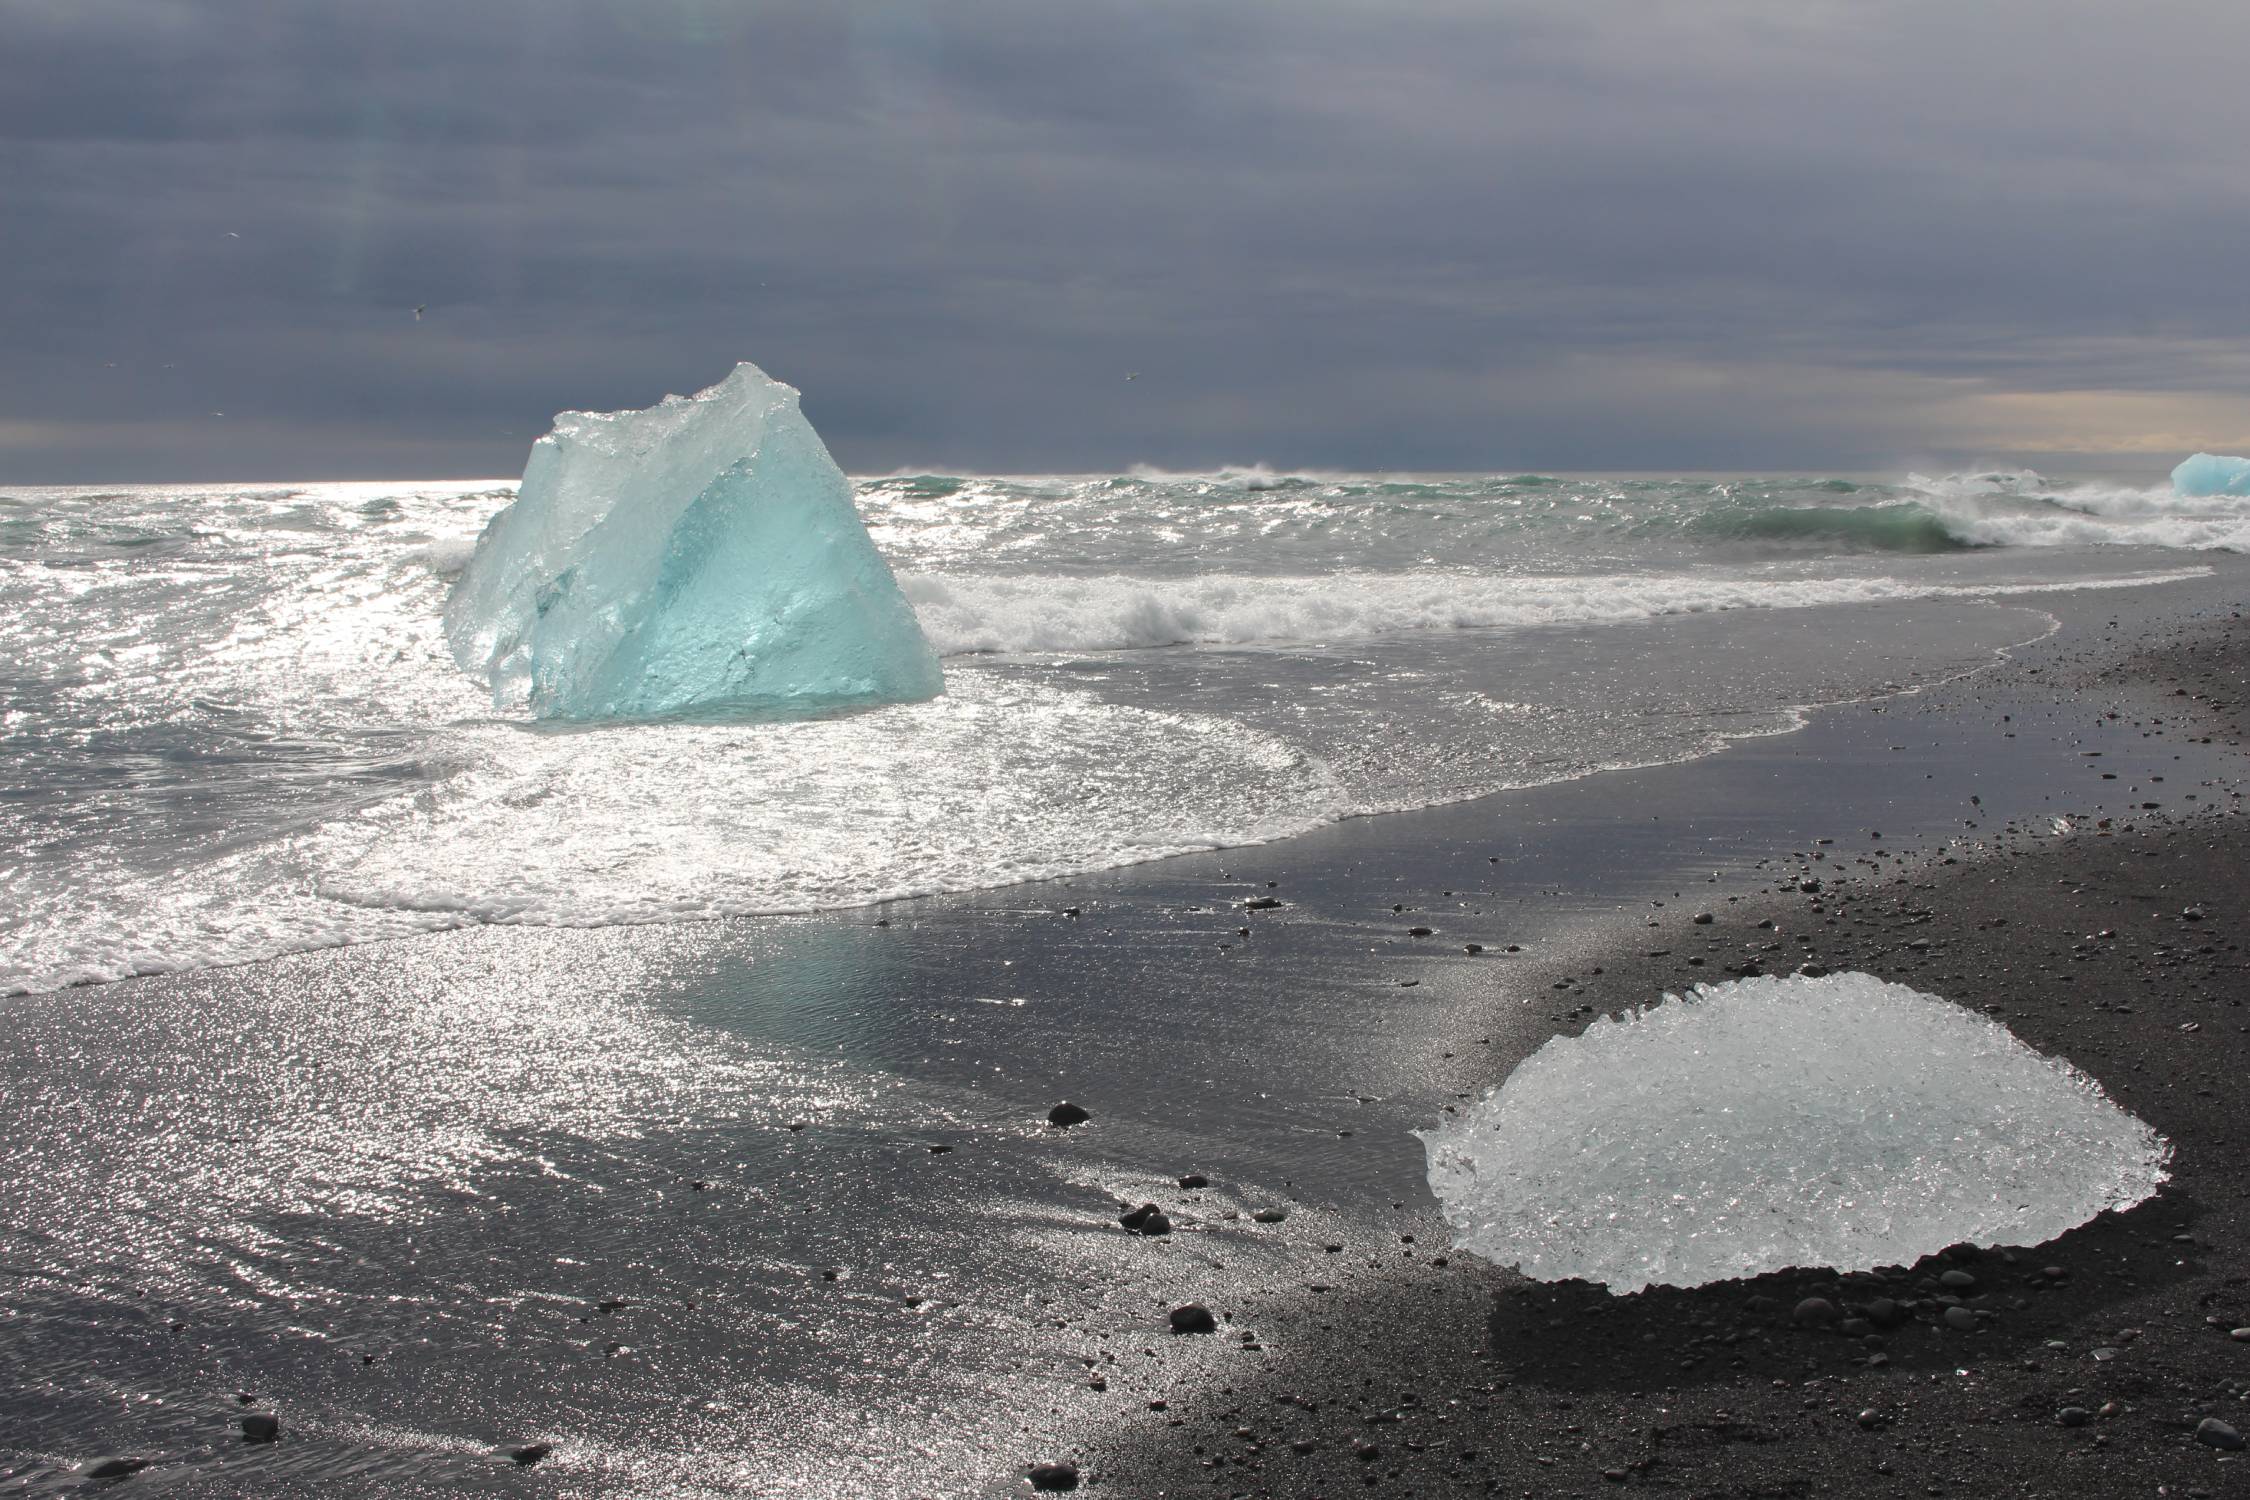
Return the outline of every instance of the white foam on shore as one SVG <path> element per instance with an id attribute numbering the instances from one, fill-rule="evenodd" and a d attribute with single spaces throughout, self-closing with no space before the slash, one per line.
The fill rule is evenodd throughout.
<path id="1" fill-rule="evenodd" d="M 2170 1145 L 2067 1062 L 2038 1054 L 1997 1023 L 1940 998 L 1858 972 L 1821 977 L 1757 977 L 1707 987 L 1546 1042 L 1498 1088 L 1455 1120 L 1423 1134 L 1430 1182 L 1459 1248 L 1541 1280 L 1586 1279 L 1625 1293 L 1656 1285 L 1691 1286 L 1801 1266 L 1851 1270 L 1910 1263 L 1955 1243 L 2033 1245 L 2153 1195 L 2167 1178 Z"/>
<path id="2" fill-rule="evenodd" d="M 2149 586 L 2207 576 L 2207 567 L 2050 582 L 1958 583 L 1890 576 L 1732 577 L 1666 572 L 1553 577 L 1461 572 L 1361 573 L 1342 571 L 1315 577 L 1214 573 L 1182 577 L 942 574 L 902 574 L 900 582 L 929 638 L 943 655 L 1127 650 L 1185 644 L 1246 645 L 1356 640 L 1417 631 L 1608 624 L 1676 615 L 1751 609 L 1796 609 L 1905 600 L 2020 596 L 2067 590 Z"/>

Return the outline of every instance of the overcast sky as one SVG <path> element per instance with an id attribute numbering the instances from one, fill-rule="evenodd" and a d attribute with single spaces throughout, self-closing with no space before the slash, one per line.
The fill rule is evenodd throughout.
<path id="1" fill-rule="evenodd" d="M 2250 14 L 2242 0 L 1930 0 L 1361 0 L 380 0 L 0 0 L 0 482 L 513 474 L 556 409 L 639 406 L 753 360 L 790 383 L 846 468 L 1086 469 L 1241 462 L 1386 468 L 1836 468 L 2125 452 L 2158 469 L 2193 446 L 2250 451 Z"/>

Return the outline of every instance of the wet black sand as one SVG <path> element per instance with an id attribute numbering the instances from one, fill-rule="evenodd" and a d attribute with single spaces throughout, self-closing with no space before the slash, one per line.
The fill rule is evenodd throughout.
<path id="1" fill-rule="evenodd" d="M 594 932 L 490 929 L 5 1003 L 0 1032 L 0 1495 L 118 1485 L 175 1495 L 1024 1494 L 1033 1464 L 1072 1462 L 1082 1489 L 1109 1494 L 1590 1494 L 1640 1486 L 1688 1495 L 2220 1493 L 2239 1467 L 2191 1433 L 2250 1384 L 2250 1266 L 2241 1207 L 2244 887 L 2237 803 L 2241 569 L 2200 586 L 2055 600 L 2066 628 L 2007 667 L 1929 693 L 1821 712 L 1804 730 L 1686 765 L 1624 772 L 1084 879 L 796 920 Z M 1550 1035 L 1696 980 L 1811 963 L 1868 970 L 2000 1012 L 2031 1044 L 2067 1055 L 2177 1143 L 2177 1182 L 2149 1206 L 2026 1255 L 1969 1258 L 1973 1289 L 1923 1288 L 1935 1266 L 1877 1285 L 1811 1275 L 1629 1298 L 1535 1286 L 1448 1252 L 1411 1130 L 1492 1084 Z M 1790 1321 L 1806 1294 L 1853 1314 L 1882 1297 L 1917 1304 L 1880 1339 Z M 1191 1300 L 1213 1309 L 1215 1334 L 1172 1335 L 1166 1313 Z M 1158 1201 L 1174 1233 L 1129 1235 L 1119 1209 Z M 279 1442 L 245 1443 L 243 1412 L 277 1414 Z M 104 1455 L 151 1461 L 122 1482 L 87 1476 Z M 1944 1327 L 1937 1295 L 1964 1299 L 1977 1327 Z M 1067 1132 L 1045 1118 L 1066 1097 L 1094 1114 Z"/>
<path id="2" fill-rule="evenodd" d="M 1812 965 L 1868 971 L 1995 1012 L 2036 1048 L 2068 1056 L 2176 1144 L 2174 1180 L 2156 1199 L 2035 1249 L 1954 1251 L 1875 1276 L 1806 1272 L 1618 1298 L 1584 1284 L 1540 1285 L 1452 1255 L 1424 1204 L 1404 1209 L 1371 1291 L 1218 1312 L 1287 1353 L 1177 1400 L 1130 1438 L 1089 1447 L 1087 1477 L 1125 1494 L 1572 1496 L 1644 1489 L 1687 1496 L 1970 1495 L 2198 1496 L 2243 1492 L 2244 1460 L 2196 1433 L 2207 1417 L 2250 1435 L 2250 1344 L 2230 1335 L 2250 1322 L 2250 1007 L 2250 834 L 2236 817 L 2192 817 L 2176 779 L 2044 846 L 1973 858 L 1922 858 L 1908 876 L 1867 869 L 1865 828 L 1768 864 L 1769 884 L 1688 897 L 1716 918 L 1707 928 L 1666 921 L 1664 937 L 1594 947 L 1562 973 L 1597 1011 L 1619 1008 L 1692 979 L 1689 956 L 1711 977 Z M 2250 635 L 2230 612 L 2214 612 L 2155 648 L 2104 666 L 2049 662 L 2094 738 L 2096 721 L 2150 740 L 2240 742 L 2250 693 Z M 1847 1323 L 1795 1318 L 1805 1298 L 1823 1298 Z M 1973 1328 L 1946 1323 L 1953 1305 L 1969 1309 Z"/>

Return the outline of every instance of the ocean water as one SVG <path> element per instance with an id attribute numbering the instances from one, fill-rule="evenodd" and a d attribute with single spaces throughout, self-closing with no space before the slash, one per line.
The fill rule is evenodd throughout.
<path id="1" fill-rule="evenodd" d="M 1108 868 L 1183 852 L 1274 841 L 1340 819 L 1710 753 L 1736 738 L 1791 729 L 1809 705 L 1904 691 L 1974 671 L 2050 628 L 2039 597 L 2059 589 L 2150 586 L 2204 572 L 2197 553 L 2250 546 L 2250 502 L 2019 473 L 1877 479 L 1287 474 L 1248 468 L 1203 474 L 1000 477 L 901 474 L 858 481 L 861 510 L 945 662 L 949 690 L 934 702 L 795 724 L 676 722 L 555 728 L 498 712 L 447 655 L 439 619 L 449 586 L 510 486 L 493 483 L 0 488 L 0 994 L 24 993 L 491 922 L 590 927 L 829 909 Z"/>

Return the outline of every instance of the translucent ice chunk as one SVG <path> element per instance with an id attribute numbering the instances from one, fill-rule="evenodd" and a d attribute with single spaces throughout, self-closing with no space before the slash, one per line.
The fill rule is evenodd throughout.
<path id="1" fill-rule="evenodd" d="M 562 413 L 533 450 L 516 500 L 490 522 L 446 607 L 447 639 L 462 669 L 489 680 L 497 707 L 526 702 L 542 718 L 603 719 L 711 712 L 762 718 L 799 717 L 847 706 L 925 700 L 944 688 L 937 659 L 859 516 L 850 486 L 799 409 L 799 392 L 743 362 L 726 379 L 693 397 L 670 397 L 646 411 Z"/>
<path id="2" fill-rule="evenodd" d="M 1543 1281 L 1580 1278 L 1630 1292 L 1655 1284 L 1689 1286 L 1792 1267 L 1863 1269 L 1910 1262 L 1953 1243 L 2034 1244 L 2152 1195 L 2166 1178 L 2170 1146 L 2067 1063 L 2035 1053 L 2002 1026 L 1944 1000 L 1863 973 L 1752 978 L 1713 986 L 1549 1042 L 1457 1121 L 1423 1134 L 1430 1181 L 1459 1247 Z"/>
<path id="3" fill-rule="evenodd" d="M 2182 461 L 2174 470 L 2171 477 L 2175 492 L 2183 496 L 2205 497 L 2220 496 L 2250 496 L 2250 458 L 2223 456 L 2199 452 Z"/>

